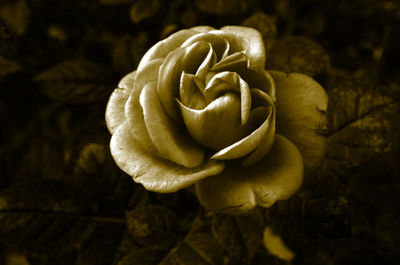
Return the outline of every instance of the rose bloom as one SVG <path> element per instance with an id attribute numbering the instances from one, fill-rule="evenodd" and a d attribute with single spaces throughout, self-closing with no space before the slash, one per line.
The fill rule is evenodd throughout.
<path id="1" fill-rule="evenodd" d="M 110 146 L 112 155 L 117 165 L 148 190 L 163 193 L 174 192 L 194 184 L 197 196 L 201 204 L 208 210 L 237 214 L 248 211 L 256 206 L 269 207 L 277 201 L 288 198 L 298 190 L 303 180 L 303 171 L 315 165 L 324 152 L 324 138 L 316 133 L 326 125 L 327 94 L 316 81 L 306 75 L 265 70 L 265 48 L 261 34 L 255 29 L 237 26 L 227 26 L 218 30 L 207 26 L 199 26 L 186 30 L 181 30 L 154 45 L 143 57 L 137 69 L 124 77 L 112 94 L 107 105 L 106 116 L 107 126 L 112 135 Z"/>

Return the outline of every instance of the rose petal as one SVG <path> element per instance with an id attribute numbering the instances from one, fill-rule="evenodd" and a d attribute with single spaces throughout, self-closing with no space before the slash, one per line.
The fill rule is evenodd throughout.
<path id="1" fill-rule="evenodd" d="M 128 124 L 132 134 L 138 143 L 140 143 L 141 147 L 148 151 L 152 153 L 157 154 L 158 152 L 151 140 L 147 132 L 147 129 L 145 125 L 143 114 L 143 110 L 139 102 L 140 94 L 145 84 L 149 82 L 157 80 L 159 68 L 163 61 L 163 59 L 155 59 L 147 64 L 147 65 L 138 71 L 134 80 L 134 84 L 125 82 L 123 78 L 119 85 L 134 87 L 125 105 L 125 118 Z"/>
<path id="2" fill-rule="evenodd" d="M 119 126 L 123 123 L 125 119 L 124 110 L 125 104 L 128 99 L 132 89 L 136 74 L 136 70 L 126 75 L 120 82 L 117 87 L 112 93 L 107 104 L 105 118 L 108 130 L 112 135 Z"/>
<path id="3" fill-rule="evenodd" d="M 183 72 L 181 76 L 180 82 L 179 93 L 181 102 L 186 106 L 187 106 L 194 109 L 201 109 L 205 107 L 206 105 L 205 99 L 203 95 L 195 81 L 195 76 L 192 74 L 188 74 L 184 72 Z"/>
<path id="4" fill-rule="evenodd" d="M 227 56 L 212 66 L 211 71 L 222 71 L 238 69 L 242 68 L 247 67 L 248 61 L 248 59 L 246 55 L 242 52 L 238 52 Z"/>
<path id="5" fill-rule="evenodd" d="M 265 65 L 265 47 L 264 43 L 263 38 L 260 32 L 252 28 L 245 27 L 239 26 L 226 26 L 219 29 L 222 31 L 232 33 L 239 37 L 247 39 L 249 42 L 249 47 L 247 50 L 247 55 L 250 61 L 250 69 L 264 69 Z"/>
<path id="6" fill-rule="evenodd" d="M 189 29 L 192 30 L 203 33 L 206 33 L 213 30 L 217 30 L 215 28 L 208 26 L 196 26 Z"/>
<path id="7" fill-rule="evenodd" d="M 240 119 L 241 111 L 241 105 L 239 97 L 235 94 L 231 93 L 225 93 L 223 96 L 219 97 L 208 105 L 206 108 L 199 110 L 189 108 L 184 105 L 178 100 L 179 105 L 181 110 L 184 122 L 192 138 L 201 144 L 214 150 L 220 150 L 220 149 L 230 145 L 248 135 L 255 128 L 253 120 L 251 120 L 244 125 L 241 125 Z"/>
<path id="8" fill-rule="evenodd" d="M 228 54 L 230 46 L 228 41 L 220 36 L 216 36 L 215 34 L 205 33 L 201 33 L 193 36 L 186 40 L 181 46 L 182 47 L 188 47 L 194 44 L 194 43 L 202 41 L 210 44 L 215 52 L 217 56 L 217 60 L 221 60 L 223 58 Z"/>
<path id="9" fill-rule="evenodd" d="M 274 140 L 266 140 L 265 137 L 269 138 L 273 137 L 275 131 L 274 116 L 274 109 L 273 105 L 272 100 L 266 93 L 258 89 L 251 89 L 253 99 L 259 98 L 263 98 L 264 106 L 267 106 L 271 109 L 266 113 L 267 117 L 260 127 L 255 130 L 249 135 L 241 140 L 221 150 L 215 154 L 210 158 L 215 159 L 222 160 L 231 159 L 236 159 L 244 156 L 255 150 L 262 143 L 267 143 L 270 145 L 262 149 L 267 152 L 271 146 Z M 253 158 L 249 161 L 254 163 Z M 258 154 L 257 158 L 261 158 Z M 249 162 L 244 162 L 248 164 Z"/>
<path id="10" fill-rule="evenodd" d="M 195 143 L 189 136 L 186 130 L 173 122 L 165 113 L 157 94 L 157 82 L 150 82 L 144 87 L 140 96 L 140 103 L 143 109 L 145 124 L 150 137 L 155 146 L 163 157 L 169 160 L 189 168 L 198 166 L 202 163 L 204 156 L 203 148 Z"/>
<path id="11" fill-rule="evenodd" d="M 259 162 L 249 167 L 243 167 L 234 163 L 227 164 L 223 172 L 218 175 L 206 178 L 196 183 L 196 190 L 197 196 L 201 204 L 207 209 L 215 211 L 222 211 L 230 213 L 242 213 L 252 209 L 257 205 L 264 207 L 269 207 L 279 200 L 287 199 L 295 193 L 299 188 L 302 182 L 303 176 L 303 163 L 301 154 L 293 144 L 284 137 L 277 134 L 272 148 L 268 154 Z"/>
<path id="12" fill-rule="evenodd" d="M 167 38 L 159 42 L 150 48 L 142 58 L 138 66 L 138 72 L 142 68 L 146 66 L 149 62 L 155 59 L 162 58 L 166 58 L 169 53 L 182 45 L 182 43 L 192 36 L 199 33 L 197 31 L 189 30 L 181 30 L 171 35 Z"/>
<path id="13" fill-rule="evenodd" d="M 170 118 L 177 122 L 180 122 L 179 110 L 174 99 L 177 97 L 181 73 L 184 71 L 187 73 L 195 74 L 195 73 L 208 54 L 211 49 L 210 43 L 204 42 L 197 42 L 188 47 L 182 47 L 177 49 L 169 54 L 161 66 L 159 71 L 157 91 L 159 97 L 162 105 L 165 111 Z"/>
<path id="14" fill-rule="evenodd" d="M 250 90 L 248 85 L 237 73 L 231 72 L 222 72 L 213 76 L 206 86 L 204 93 L 205 97 L 208 102 L 210 102 L 223 92 L 234 91 L 240 92 L 241 112 L 241 124 L 243 125 L 247 122 L 250 115 L 251 105 L 251 95 Z"/>
<path id="15" fill-rule="evenodd" d="M 296 145 L 303 155 L 306 169 L 313 167 L 317 163 L 324 154 L 325 150 L 326 138 L 317 133 L 327 128 L 327 119 L 326 114 L 328 102 L 328 97 L 324 89 L 315 81 L 311 78 L 305 75 L 296 73 L 292 73 L 288 75 L 284 73 L 275 71 L 270 72 L 275 81 L 277 89 L 277 95 L 276 110 L 277 108 L 276 120 L 277 132 L 283 135 L 289 139 Z"/>
<path id="16" fill-rule="evenodd" d="M 224 169 L 224 162 L 210 160 L 194 168 L 187 168 L 154 156 L 150 154 L 141 148 L 132 136 L 126 123 L 123 123 L 117 130 L 111 139 L 110 145 L 111 153 L 118 166 L 128 174 L 131 175 L 134 181 L 142 184 L 147 189 L 153 191 L 165 193 L 169 192 L 173 192 L 191 185 L 203 178 L 218 174 Z"/>

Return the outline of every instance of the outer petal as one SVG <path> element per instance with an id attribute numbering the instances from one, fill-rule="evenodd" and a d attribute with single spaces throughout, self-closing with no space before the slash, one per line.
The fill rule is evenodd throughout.
<path id="1" fill-rule="evenodd" d="M 250 62 L 250 68 L 256 69 L 254 68 L 264 69 L 265 65 L 265 47 L 263 39 L 261 33 L 256 30 L 252 28 L 239 26 L 226 26 L 219 29 L 223 31 L 232 33 L 240 37 L 246 38 L 249 41 L 250 45 L 247 55 L 249 56 Z"/>
<path id="2" fill-rule="evenodd" d="M 283 136 L 276 135 L 274 145 L 268 154 L 259 162 L 249 167 L 243 167 L 234 163 L 228 164 L 225 170 L 219 175 L 206 178 L 196 183 L 196 192 L 200 202 L 205 208 L 215 211 L 222 211 L 235 214 L 245 212 L 252 209 L 257 205 L 268 207 L 272 206 L 276 201 L 288 198 L 296 192 L 302 183 L 303 175 L 303 163 L 301 154 L 293 144 Z"/>
<path id="3" fill-rule="evenodd" d="M 215 28 L 208 26 L 196 26 L 189 29 L 192 30 L 203 33 L 206 33 L 210 31 L 215 30 Z"/>
<path id="4" fill-rule="evenodd" d="M 143 109 L 145 124 L 150 137 L 155 146 L 161 153 L 162 157 L 189 168 L 197 166 L 202 163 L 204 156 L 203 148 L 193 141 L 185 129 L 180 127 L 167 116 L 161 104 L 156 91 L 157 83 L 155 82 L 150 82 L 144 87 L 140 96 L 140 103 Z"/>
<path id="5" fill-rule="evenodd" d="M 128 99 L 132 89 L 136 74 L 136 70 L 126 75 L 119 83 L 117 88 L 113 91 L 107 104 L 105 118 L 108 130 L 112 135 L 116 131 L 117 127 L 123 123 L 125 119 L 124 111 L 125 105 Z"/>
<path id="6" fill-rule="evenodd" d="M 134 181 L 143 184 L 144 187 L 149 190 L 163 193 L 174 192 L 185 187 L 189 186 L 198 181 L 206 177 L 218 174 L 224 169 L 224 162 L 210 160 L 196 167 L 189 169 L 163 159 L 155 157 L 144 150 L 140 147 L 130 133 L 127 124 L 123 123 L 117 130 L 111 139 L 110 145 L 111 153 L 118 166 L 127 173 L 133 177 Z"/>
<path id="7" fill-rule="evenodd" d="M 277 97 L 276 108 L 277 112 L 276 119 L 276 124 L 277 132 L 283 135 L 289 139 L 296 145 L 303 155 L 306 169 L 313 167 L 320 159 L 324 155 L 325 149 L 326 138 L 317 133 L 327 129 L 327 119 L 326 114 L 328 102 L 328 97 L 324 89 L 313 79 L 305 75 L 296 73 L 292 73 L 288 75 L 282 72 L 270 71 L 276 85 L 276 99 Z"/>
<path id="8" fill-rule="evenodd" d="M 156 153 L 158 152 L 154 146 L 147 132 L 144 120 L 143 111 L 141 107 L 139 102 L 140 94 L 144 86 L 149 82 L 157 80 L 159 68 L 163 61 L 162 59 L 155 59 L 147 64 L 147 65 L 138 71 L 137 72 L 136 77 L 133 84 L 129 84 L 130 87 L 134 87 L 125 106 L 125 118 L 129 126 L 130 130 L 132 134 L 136 140 L 141 146 L 143 148 L 149 152 Z M 125 80 L 123 79 L 121 82 Z"/>
<path id="9" fill-rule="evenodd" d="M 155 59 L 161 58 L 165 58 L 170 52 L 181 46 L 182 43 L 192 36 L 199 33 L 198 31 L 190 30 L 181 30 L 175 33 L 174 33 L 167 38 L 159 42 L 150 48 L 143 57 L 138 66 L 138 71 L 143 67 L 147 65 L 151 61 Z"/>

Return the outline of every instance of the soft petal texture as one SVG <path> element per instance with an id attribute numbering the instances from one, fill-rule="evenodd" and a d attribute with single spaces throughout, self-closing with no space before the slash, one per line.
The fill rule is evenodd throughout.
<path id="1" fill-rule="evenodd" d="M 181 47 L 188 47 L 192 45 L 197 42 L 201 41 L 209 43 L 211 45 L 217 56 L 218 60 L 220 60 L 223 58 L 228 54 L 230 45 L 229 46 L 229 42 L 225 39 L 214 34 L 206 33 L 201 33 L 193 36 L 184 42 Z"/>
<path id="2" fill-rule="evenodd" d="M 277 97 L 276 107 L 277 111 L 276 118 L 276 124 L 277 132 L 283 135 L 289 139 L 296 145 L 303 155 L 306 169 L 312 168 L 317 163 L 324 154 L 325 150 L 326 138 L 317 133 L 327 128 L 327 119 L 326 114 L 328 102 L 328 97 L 324 89 L 315 81 L 311 78 L 305 75 L 297 73 L 286 74 L 281 72 L 271 71 L 270 73 L 275 81 Z"/>
<path id="3" fill-rule="evenodd" d="M 215 28 L 208 26 L 196 26 L 189 29 L 192 30 L 203 33 L 206 33 L 213 30 L 217 30 Z"/>
<path id="4" fill-rule="evenodd" d="M 194 167 L 199 165 L 203 162 L 204 154 L 203 148 L 193 141 L 185 129 L 176 124 L 166 115 L 158 97 L 156 88 L 158 84 L 155 82 L 150 82 L 144 87 L 140 96 L 140 103 L 143 109 L 145 124 L 150 137 L 155 146 L 163 157 L 186 167 Z"/>
<path id="5" fill-rule="evenodd" d="M 186 74 L 184 71 L 181 76 L 180 83 L 179 91 L 180 101 L 186 106 L 193 109 L 201 109 L 205 107 L 206 106 L 206 102 L 204 97 L 198 86 L 195 81 L 196 77 L 192 74 Z"/>
<path id="6" fill-rule="evenodd" d="M 112 135 L 116 131 L 117 127 L 121 125 L 125 121 L 125 117 L 124 110 L 125 104 L 128 99 L 132 89 L 136 74 L 136 71 L 126 75 L 120 82 L 117 88 L 113 91 L 107 104 L 105 118 L 108 130 Z"/>
<path id="7" fill-rule="evenodd" d="M 259 31 L 252 28 L 245 27 L 239 26 L 226 26 L 219 29 L 222 31 L 232 33 L 240 37 L 247 39 L 249 42 L 250 46 L 247 52 L 247 56 L 249 57 L 250 63 L 250 69 L 264 69 L 265 65 L 265 49 L 264 42 L 262 36 Z"/>
<path id="8" fill-rule="evenodd" d="M 275 110 L 271 99 L 268 94 L 258 89 L 251 89 L 253 99 L 259 99 L 256 101 L 264 101 L 262 102 L 257 102 L 257 107 L 258 105 L 266 107 L 265 115 L 266 117 L 263 123 L 255 130 L 249 135 L 237 142 L 221 150 L 215 154 L 210 158 L 215 159 L 223 160 L 227 159 L 235 159 L 240 158 L 246 155 L 255 150 L 259 147 L 261 143 L 268 144 L 268 146 L 264 147 L 256 152 L 259 153 L 262 149 L 264 154 L 266 154 L 272 145 L 275 128 L 274 117 L 275 119 Z M 250 158 L 244 163 L 248 165 L 248 164 L 256 162 L 255 158 L 261 159 L 262 155 L 258 154 Z"/>
<path id="9" fill-rule="evenodd" d="M 248 85 L 237 73 L 231 72 L 222 72 L 213 76 L 207 85 L 204 91 L 204 95 L 207 101 L 210 102 L 223 93 L 230 91 L 236 91 L 240 93 L 241 113 L 241 123 L 242 125 L 246 123 L 249 117 L 251 108 L 251 95 L 250 90 Z"/>
<path id="10" fill-rule="evenodd" d="M 175 99 L 178 95 L 179 83 L 181 74 L 183 71 L 194 74 L 198 68 L 207 56 L 211 48 L 210 44 L 206 42 L 197 42 L 188 47 L 182 47 L 177 49 L 169 54 L 161 66 L 159 71 L 157 91 L 159 97 L 162 105 L 165 111 L 170 118 L 178 122 L 181 120 L 179 116 L 179 111 L 175 101 Z"/>
<path id="11" fill-rule="evenodd" d="M 284 137 L 277 134 L 272 148 L 268 154 L 261 160 L 250 167 L 243 167 L 234 163 L 227 164 L 225 170 L 217 176 L 212 176 L 204 179 L 196 183 L 196 190 L 197 196 L 201 204 L 206 208 L 213 211 L 221 211 L 233 214 L 242 213 L 252 209 L 257 205 L 264 207 L 269 207 L 279 200 L 287 199 L 297 191 L 302 183 L 303 175 L 303 162 L 301 154 L 293 144 Z"/>
<path id="12" fill-rule="evenodd" d="M 191 137 L 199 143 L 213 150 L 219 150 L 236 142 L 250 134 L 256 127 L 257 123 L 256 117 L 251 117 L 248 123 L 241 125 L 240 115 L 241 113 L 241 105 L 238 95 L 231 93 L 226 93 L 212 102 L 205 108 L 201 110 L 190 109 L 178 101 L 186 127 L 190 133 Z"/>
<path id="13" fill-rule="evenodd" d="M 174 33 L 164 40 L 160 41 L 149 49 L 143 57 L 140 62 L 138 67 L 138 71 L 143 67 L 147 65 L 151 60 L 162 58 L 166 58 L 169 53 L 179 47 L 190 37 L 198 33 L 197 31 L 189 30 L 181 30 L 175 33 Z"/>
<path id="14" fill-rule="evenodd" d="M 132 136 L 126 123 L 123 123 L 112 136 L 110 144 L 111 153 L 117 165 L 128 174 L 131 175 L 134 181 L 142 184 L 147 190 L 164 193 L 173 192 L 191 185 L 203 178 L 215 175 L 221 172 L 224 168 L 224 162 L 209 160 L 198 166 L 190 169 L 184 167 L 160 158 L 155 157 L 144 150 L 140 147 Z"/>
<path id="15" fill-rule="evenodd" d="M 147 64 L 146 66 L 139 70 L 134 79 L 133 77 L 134 82 L 129 84 L 133 88 L 128 100 L 125 106 L 125 118 L 129 126 L 131 132 L 136 141 L 140 144 L 140 146 L 149 152 L 156 154 L 158 154 L 158 150 L 156 149 L 149 136 L 145 124 L 143 114 L 143 110 L 139 102 L 140 94 L 143 88 L 148 82 L 157 81 L 158 74 L 159 68 L 163 61 L 162 59 L 155 59 Z M 125 80 L 123 79 L 121 82 Z"/>

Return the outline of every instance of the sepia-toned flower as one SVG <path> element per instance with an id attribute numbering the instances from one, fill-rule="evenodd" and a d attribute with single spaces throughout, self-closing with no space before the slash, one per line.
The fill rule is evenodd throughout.
<path id="1" fill-rule="evenodd" d="M 256 206 L 269 207 L 277 201 L 289 198 L 298 190 L 302 182 L 304 168 L 311 168 L 324 153 L 324 138 L 316 132 L 326 126 L 327 95 L 323 88 L 310 77 L 297 73 L 286 74 L 282 72 L 265 70 L 265 49 L 261 34 L 255 29 L 237 26 L 227 26 L 217 30 L 206 25 L 176 32 L 153 46 L 143 57 L 137 69 L 124 77 L 112 94 L 107 105 L 106 120 L 108 128 L 112 135 L 110 146 L 112 155 L 118 166 L 148 190 L 163 193 L 173 192 L 194 184 L 198 200 L 207 210 L 241 213 L 250 210 Z"/>

